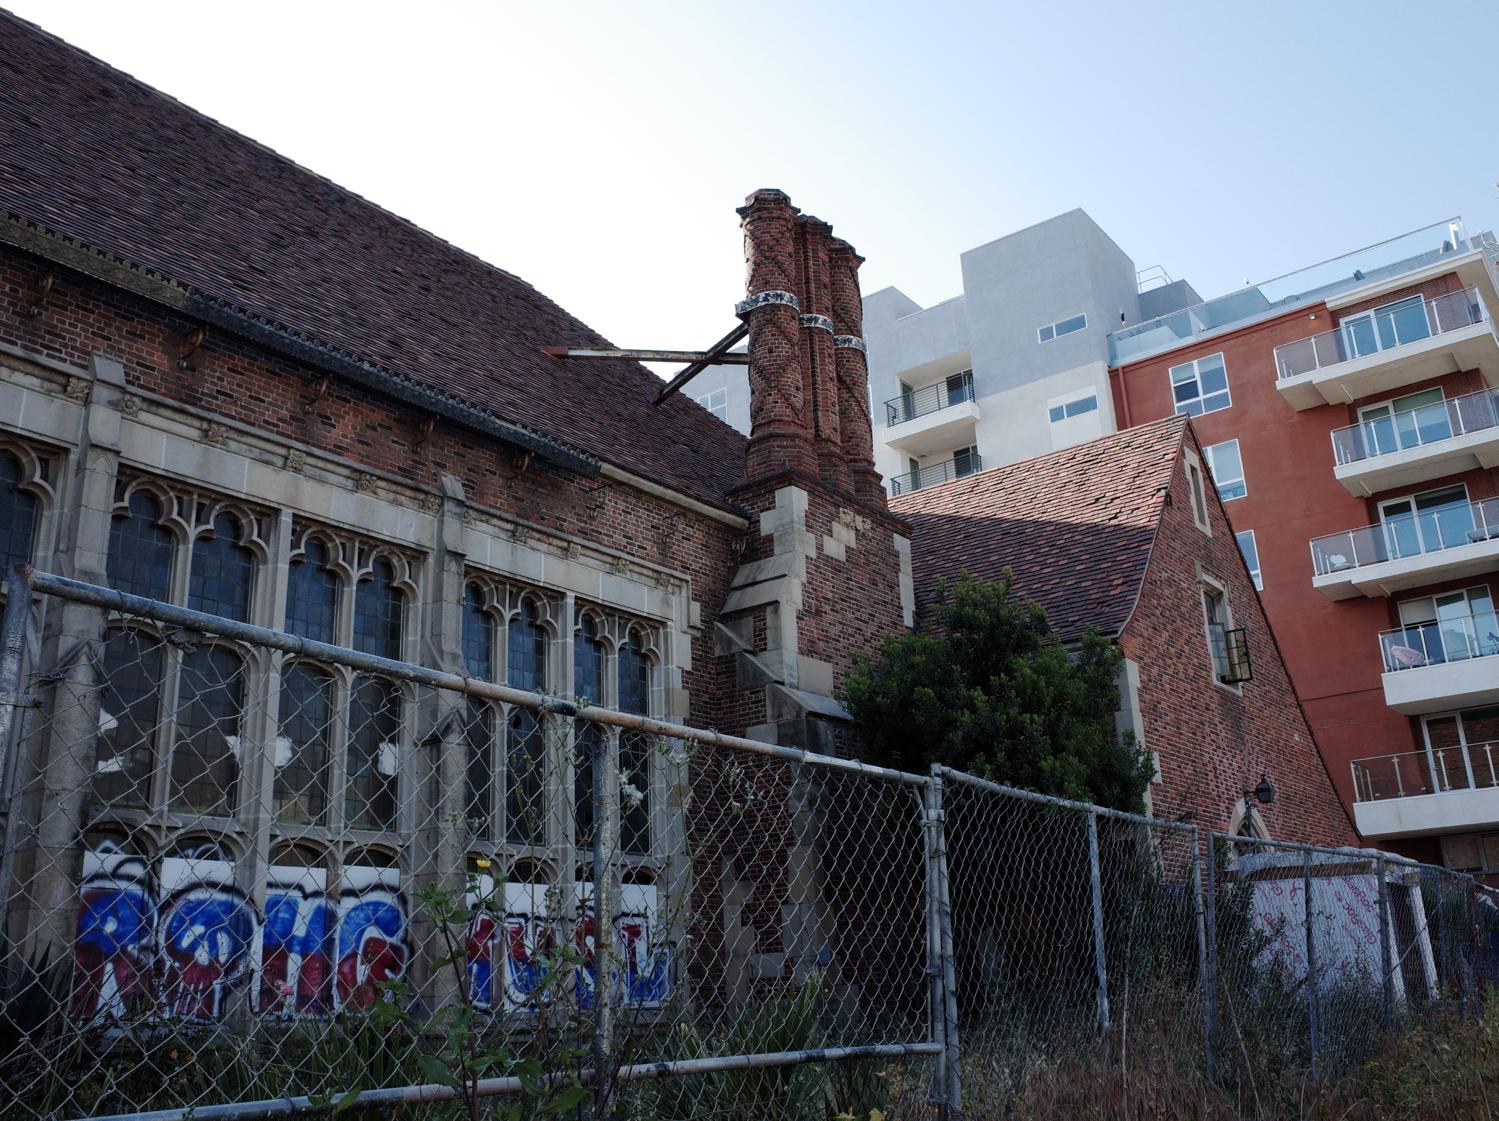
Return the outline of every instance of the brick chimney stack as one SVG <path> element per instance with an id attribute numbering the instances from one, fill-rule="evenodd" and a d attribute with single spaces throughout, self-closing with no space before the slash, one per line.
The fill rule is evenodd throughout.
<path id="1" fill-rule="evenodd" d="M 749 327 L 748 339 L 751 428 L 746 467 L 747 481 L 751 484 L 789 470 L 817 475 L 816 457 L 812 444 L 812 408 L 802 356 L 798 262 L 797 210 L 783 191 L 762 188 L 750 195 L 738 212 L 742 222 L 747 273 L 747 296 L 735 309 Z"/>
<path id="2" fill-rule="evenodd" d="M 735 309 L 748 325 L 751 431 L 747 456 L 746 483 L 752 485 L 786 472 L 805 473 L 830 489 L 884 511 L 888 504 L 874 465 L 872 428 L 867 397 L 868 376 L 862 337 L 862 308 L 857 271 L 862 259 L 819 218 L 801 215 L 782 191 L 763 188 L 753 193 L 740 210 L 747 267 L 747 297 Z"/>
<path id="3" fill-rule="evenodd" d="M 839 395 L 835 353 L 830 252 L 831 226 L 816 217 L 804 215 L 796 219 L 799 238 L 799 275 L 802 310 L 800 317 L 802 357 L 812 409 L 813 439 L 819 478 L 824 484 L 841 493 L 853 493 L 840 435 Z"/>
<path id="4" fill-rule="evenodd" d="M 872 421 L 869 411 L 868 373 L 865 345 L 862 335 L 862 300 L 857 271 L 863 260 L 846 241 L 834 237 L 829 243 L 831 271 L 835 353 L 843 455 L 849 471 L 853 493 L 865 503 L 887 510 L 887 497 L 874 464 Z"/>

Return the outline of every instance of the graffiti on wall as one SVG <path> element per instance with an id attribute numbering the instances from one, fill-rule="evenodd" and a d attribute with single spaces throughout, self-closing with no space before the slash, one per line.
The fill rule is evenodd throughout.
<path id="1" fill-rule="evenodd" d="M 504 884 L 502 890 L 486 875 L 467 897 L 467 905 L 475 910 L 466 941 L 470 1000 L 478 1007 L 491 1010 L 534 1010 L 565 929 L 543 884 Z M 648 885 L 623 885 L 621 892 L 622 912 L 613 923 L 616 959 L 620 964 L 613 978 L 619 1000 L 645 1007 L 657 1007 L 670 996 L 671 947 L 661 938 L 656 889 Z M 578 884 L 580 900 L 573 915 L 573 947 L 580 961 L 574 975 L 574 997 L 582 1010 L 593 1006 L 596 983 L 597 920 L 590 900 L 592 884 Z"/>
<path id="2" fill-rule="evenodd" d="M 345 1006 L 366 1007 L 379 995 L 379 984 L 403 977 L 408 957 L 406 914 L 397 868 L 345 866 L 336 898 L 328 897 L 325 869 L 273 866 L 268 870 L 264 916 L 234 885 L 234 865 L 213 845 L 201 845 L 154 861 L 105 845 L 85 852 L 75 944 L 73 1014 L 84 1020 L 104 1022 L 147 1016 L 215 1022 L 227 1013 L 231 995 L 248 989 L 253 1009 L 264 1015 L 321 1016 Z"/>

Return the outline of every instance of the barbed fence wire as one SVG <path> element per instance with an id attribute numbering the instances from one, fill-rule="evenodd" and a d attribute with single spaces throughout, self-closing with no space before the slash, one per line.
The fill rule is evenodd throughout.
<path id="1" fill-rule="evenodd" d="M 620 685 L 621 710 L 330 645 L 20 568 L 10 573 L 0 637 L 0 879 L 6 898 L 0 956 L 0 1116 L 26 1121 L 76 1118 L 237 1119 L 396 1108 L 413 1117 L 697 1118 L 1002 1117 L 1043 1083 L 1098 1070 L 1183 1070 L 1258 1117 L 1287 1085 L 1339 1078 L 1415 1017 L 1479 1012 L 1499 974 L 1499 897 L 1467 876 L 1385 854 L 1234 836 L 1016 790 L 940 766 L 922 776 L 658 721 Z M 622 650 L 610 667 L 634 674 Z"/>

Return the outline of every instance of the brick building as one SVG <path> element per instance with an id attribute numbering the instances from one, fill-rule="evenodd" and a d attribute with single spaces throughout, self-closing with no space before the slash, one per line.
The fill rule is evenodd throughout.
<path id="1" fill-rule="evenodd" d="M 1015 594 L 1042 604 L 1060 641 L 1073 642 L 1091 627 L 1118 642 L 1126 659 L 1120 682 L 1120 723 L 1153 755 L 1158 771 L 1147 793 L 1153 813 L 1173 819 L 1189 812 L 1203 827 L 1335 844 L 1350 843 L 1355 833 L 1333 790 L 1219 498 L 1206 480 L 1201 449 L 1186 417 L 1173 416 L 1073 447 L 910 493 L 892 501 L 892 508 L 911 522 L 918 616 L 932 596 L 936 579 L 965 570 L 990 580 L 1011 569 Z M 1244 794 L 1264 776 L 1277 789 L 1276 801 L 1267 808 L 1250 801 L 1247 825 Z"/>
<path id="2" fill-rule="evenodd" d="M 1495 621 L 1493 576 L 1499 568 L 1499 396 L 1499 341 L 1492 323 L 1499 300 L 1491 237 L 1471 237 L 1453 220 L 1119 332 L 1114 338 L 1113 407 L 1121 425 L 1149 423 L 1174 411 L 1191 412 L 1233 525 L 1262 587 L 1263 602 L 1333 780 L 1364 838 L 1413 857 L 1491 875 L 1499 871 L 1499 629 Z"/>
<path id="3" fill-rule="evenodd" d="M 836 689 L 851 655 L 911 621 L 908 532 L 890 512 L 874 471 L 855 250 L 775 190 L 756 191 L 741 210 L 749 280 L 744 302 L 724 307 L 747 323 L 754 426 L 747 440 L 681 394 L 656 403 L 660 379 L 628 360 L 568 364 L 543 349 L 609 344 L 523 280 L 473 257 L 4 12 L 0 16 L 0 538 L 3 560 L 386 657 L 827 752 L 846 752 Z M 190 880 L 259 916 L 278 892 L 383 898 L 390 942 L 406 922 L 397 896 L 435 860 L 417 826 L 443 817 L 453 792 L 429 790 L 415 775 L 425 749 L 453 733 L 395 682 L 219 643 L 189 643 L 82 603 L 41 600 L 39 665 L 58 666 L 57 696 L 93 698 L 26 740 L 10 831 L 37 838 L 16 856 L 10 918 L 22 939 L 69 941 L 78 891 L 181 893 Z M 549 817 L 545 836 L 518 835 L 503 773 L 541 734 L 531 713 L 497 706 L 470 716 L 458 751 L 489 774 L 469 777 L 465 816 L 521 866 L 571 884 L 575 871 L 545 862 L 574 843 L 572 815 Z M 641 893 L 665 873 L 682 778 L 653 757 L 640 757 L 644 809 L 625 879 Z"/>

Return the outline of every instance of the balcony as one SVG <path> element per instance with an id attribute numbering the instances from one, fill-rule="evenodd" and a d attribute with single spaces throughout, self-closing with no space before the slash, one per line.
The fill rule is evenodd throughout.
<path id="1" fill-rule="evenodd" d="M 901 395 L 885 402 L 886 428 L 884 439 L 886 444 L 917 456 L 952 447 L 973 443 L 974 424 L 980 416 L 975 400 L 972 370 L 967 370 L 931 385 Z"/>
<path id="2" fill-rule="evenodd" d="M 1357 829 L 1368 838 L 1388 839 L 1483 828 L 1499 825 L 1499 741 L 1356 759 L 1351 764 L 1354 788 L 1354 816 Z"/>
<path id="3" fill-rule="evenodd" d="M 981 456 L 974 452 L 962 458 L 949 460 L 930 465 L 909 473 L 891 478 L 890 483 L 892 496 L 897 496 L 970 475 L 982 470 Z"/>
<path id="4" fill-rule="evenodd" d="M 1382 596 L 1438 581 L 1471 577 L 1499 568 L 1499 498 L 1473 503 L 1453 503 L 1439 508 L 1391 518 L 1380 524 L 1314 538 L 1310 543 L 1314 572 L 1313 586 L 1332 600 Z"/>
<path id="5" fill-rule="evenodd" d="M 1351 401 L 1461 370 L 1481 368 L 1490 385 L 1499 386 L 1499 341 L 1476 287 L 1430 299 L 1417 296 L 1371 312 L 1347 316 L 1337 328 L 1275 348 L 1278 390 L 1297 411 Z"/>
<path id="6" fill-rule="evenodd" d="M 1492 611 L 1473 615 L 1454 617 L 1383 632 L 1380 639 L 1385 671 L 1382 680 L 1387 704 L 1401 713 L 1413 715 L 1499 703 L 1499 620 Z"/>
<path id="7" fill-rule="evenodd" d="M 1355 496 L 1365 496 L 1463 472 L 1499 466 L 1499 390 L 1487 389 L 1335 430 L 1332 434 L 1336 478 Z"/>

